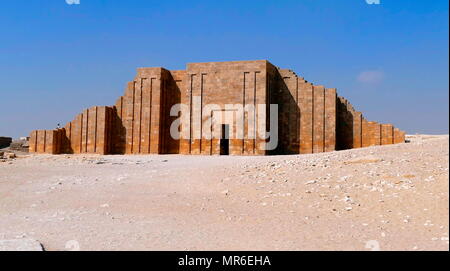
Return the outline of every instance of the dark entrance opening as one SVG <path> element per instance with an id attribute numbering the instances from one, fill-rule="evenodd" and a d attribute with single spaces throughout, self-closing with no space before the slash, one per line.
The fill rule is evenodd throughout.
<path id="1" fill-rule="evenodd" d="M 225 124 L 223 124 L 221 128 L 220 148 L 220 155 L 229 155 L 229 125 Z"/>

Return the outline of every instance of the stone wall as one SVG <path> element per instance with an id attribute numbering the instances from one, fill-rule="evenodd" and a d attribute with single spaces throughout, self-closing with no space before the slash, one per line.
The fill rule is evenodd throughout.
<path id="1" fill-rule="evenodd" d="M 62 138 L 64 133 L 64 129 L 57 129 L 55 130 L 36 130 L 30 133 L 30 137 L 29 148 L 29 152 L 34 153 L 57 154 L 61 153 L 62 147 Z"/>
<path id="2" fill-rule="evenodd" d="M 56 154 L 63 153 L 75 154 L 82 153 L 90 153 L 105 154 L 110 153 L 111 139 L 111 122 L 113 114 L 113 108 L 104 106 L 95 106 L 85 110 L 77 116 L 63 128 L 54 130 L 40 130 L 32 131 L 30 135 L 29 152 Z"/>
<path id="3" fill-rule="evenodd" d="M 115 114 L 113 118 L 113 130 L 111 152 L 115 154 L 152 154 L 165 153 L 162 143 L 163 137 L 161 122 L 166 113 L 164 103 L 164 97 L 170 97 L 168 82 L 170 78 L 170 72 L 162 68 L 139 68 L 137 75 L 134 80 L 128 83 L 124 95 L 117 100 L 115 107 Z"/>
<path id="4" fill-rule="evenodd" d="M 188 64 L 186 70 L 169 71 L 163 68 L 139 68 L 133 81 L 127 83 L 124 96 L 119 97 L 114 106 L 95 106 L 85 110 L 77 116 L 62 129 L 33 131 L 30 136 L 30 152 L 43 153 L 154 154 L 170 153 L 211 155 L 220 154 L 225 145 L 230 155 L 251 155 L 316 153 L 344 149 L 400 143 L 405 141 L 405 133 L 389 124 L 381 124 L 367 120 L 344 98 L 337 96 L 336 89 L 310 83 L 290 70 L 277 68 L 266 60 L 248 61 L 193 63 Z M 271 139 L 266 137 L 266 132 L 278 130 L 278 145 L 275 149 L 267 148 Z M 278 104 L 278 126 L 272 128 L 269 116 L 275 113 L 270 104 Z M 171 132 L 171 125 L 179 121 L 178 136 Z M 174 108 L 176 104 L 181 104 L 181 111 Z M 228 132 L 227 138 L 222 137 Z M 224 139 L 228 144 L 223 145 Z"/>
<path id="5" fill-rule="evenodd" d="M 193 63 L 187 65 L 185 90 L 181 95 L 181 103 L 190 106 L 190 115 L 182 124 L 182 128 L 187 130 L 192 140 L 182 139 L 183 143 L 179 152 L 186 154 L 220 154 L 220 144 L 219 140 L 221 125 L 229 125 L 231 138 L 230 137 L 229 154 L 244 155 L 263 154 L 267 153 L 264 149 L 265 140 L 255 135 L 257 127 L 263 127 L 265 131 L 266 119 L 261 119 L 258 104 L 267 105 L 267 88 L 271 86 L 267 82 L 269 69 L 276 69 L 266 61 L 240 61 L 234 62 Z M 236 108 L 229 105 L 254 106 L 254 112 L 247 112 L 241 116 Z M 243 137 L 237 136 L 237 121 L 243 121 Z M 216 123 L 204 123 L 208 118 Z"/>
<path id="6" fill-rule="evenodd" d="M 338 96 L 337 103 L 337 150 L 383 145 L 394 144 L 405 142 L 405 133 L 396 128 L 394 128 L 392 124 L 380 124 L 376 122 L 366 120 L 363 116 L 361 112 L 357 112 L 349 102 L 344 98 Z"/>
<path id="7" fill-rule="evenodd" d="M 282 84 L 280 88 L 282 95 L 278 102 L 281 108 L 280 120 L 280 128 L 282 131 L 280 149 L 280 153 L 316 153 L 336 150 L 336 118 L 337 114 L 336 101 L 336 89 L 332 88 L 326 88 L 320 85 L 316 86 L 297 76 L 292 70 L 280 69 L 279 72 L 282 79 Z"/>

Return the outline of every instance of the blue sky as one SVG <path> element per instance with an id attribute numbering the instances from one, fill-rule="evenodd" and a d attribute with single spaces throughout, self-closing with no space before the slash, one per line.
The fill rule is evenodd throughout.
<path id="1" fill-rule="evenodd" d="M 448 0 L 381 0 L 380 5 L 368 5 L 365 0 L 221 1 L 80 0 L 80 5 L 68 5 L 65 0 L 2 0 L 0 11 L 0 135 L 16 137 L 27 135 L 31 129 L 52 129 L 58 123 L 65 124 L 85 108 L 95 105 L 112 105 L 124 91 L 125 83 L 133 78 L 137 67 L 163 66 L 169 69 L 184 69 L 186 62 L 267 59 L 277 66 L 291 69 L 313 83 L 337 88 L 340 95 L 349 99 L 355 107 L 371 120 L 393 124 L 409 133 L 448 133 L 449 65 L 449 49 Z"/>

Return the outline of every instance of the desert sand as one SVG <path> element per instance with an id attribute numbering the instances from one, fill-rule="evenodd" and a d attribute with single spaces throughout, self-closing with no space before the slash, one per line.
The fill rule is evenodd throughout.
<path id="1" fill-rule="evenodd" d="M 415 135 L 407 137 L 409 143 L 316 154 L 256 157 L 240 156 L 127 155 L 123 156 L 77 155 L 38 155 L 22 154 L 15 158 L 0 162 L 0 240 L 32 239 L 41 243 L 45 250 L 449 250 L 449 136 Z"/>

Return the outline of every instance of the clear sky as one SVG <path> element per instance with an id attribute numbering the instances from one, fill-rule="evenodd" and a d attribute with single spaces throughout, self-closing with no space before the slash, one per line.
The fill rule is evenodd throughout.
<path id="1" fill-rule="evenodd" d="M 80 0 L 80 4 L 67 5 L 66 0 L 1 0 L 0 14 L 0 136 L 24 137 L 33 129 L 53 129 L 58 122 L 63 125 L 84 109 L 94 105 L 112 105 L 123 92 L 126 82 L 133 79 L 137 67 L 163 66 L 168 69 L 184 69 L 187 62 L 198 62 L 265 59 L 277 66 L 291 69 L 311 82 L 337 88 L 340 95 L 345 97 L 370 120 L 393 124 L 409 133 L 448 133 L 449 127 L 449 17 L 447 0 L 381 0 L 379 5 L 367 5 L 366 0 L 222 1 Z"/>

